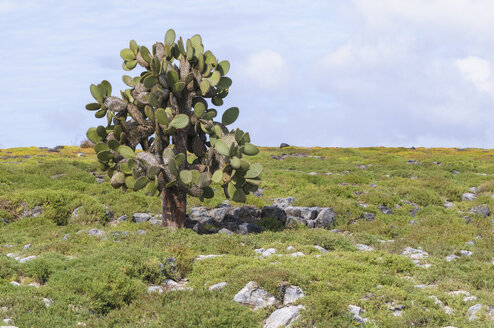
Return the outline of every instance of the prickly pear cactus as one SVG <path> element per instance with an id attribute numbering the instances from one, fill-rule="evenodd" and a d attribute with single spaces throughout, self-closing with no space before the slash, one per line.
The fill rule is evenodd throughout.
<path id="1" fill-rule="evenodd" d="M 200 36 L 196 35 L 185 41 L 180 37 L 177 41 L 173 30 L 168 30 L 163 41 L 155 43 L 150 50 L 132 40 L 127 48 L 120 52 L 123 62 L 122 66 L 125 71 L 131 71 L 139 65 L 145 70 L 137 76 L 123 75 L 122 80 L 129 88 L 120 92 L 120 97 L 112 95 L 112 87 L 107 80 L 90 86 L 90 91 L 96 102 L 86 105 L 87 110 L 94 111 L 97 118 L 106 118 L 106 126 L 91 127 L 87 132 L 88 139 L 95 143 L 94 148 L 101 166 L 111 178 L 111 185 L 122 190 L 144 190 L 149 196 L 168 190 L 198 197 L 202 199 L 214 197 L 213 182 L 221 185 L 227 198 L 244 203 L 248 193 L 258 190 L 262 168 L 261 164 L 252 164 L 243 157 L 255 155 L 260 151 L 250 141 L 249 134 L 239 129 L 229 130 L 227 126 L 235 122 L 239 114 L 238 107 L 227 108 L 223 113 L 220 121 L 216 121 L 219 112 L 209 105 L 220 106 L 228 95 L 232 80 L 226 76 L 230 65 L 227 60 L 219 61 L 210 50 L 205 50 Z M 139 145 L 142 151 L 135 151 Z"/>

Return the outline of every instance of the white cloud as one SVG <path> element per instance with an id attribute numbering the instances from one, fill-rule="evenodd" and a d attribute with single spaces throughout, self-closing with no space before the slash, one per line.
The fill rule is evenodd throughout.
<path id="1" fill-rule="evenodd" d="M 491 78 L 491 67 L 490 62 L 486 60 L 476 56 L 468 56 L 468 57 L 461 59 L 456 60 L 454 64 L 466 78 L 472 82 L 480 91 L 486 92 L 494 95 L 494 82 Z"/>
<path id="2" fill-rule="evenodd" d="M 241 74 L 251 81 L 254 86 L 258 86 L 263 88 L 276 89 L 285 84 L 288 83 L 288 68 L 282 56 L 276 52 L 271 50 L 263 50 L 249 56 L 246 62 L 241 69 Z"/>

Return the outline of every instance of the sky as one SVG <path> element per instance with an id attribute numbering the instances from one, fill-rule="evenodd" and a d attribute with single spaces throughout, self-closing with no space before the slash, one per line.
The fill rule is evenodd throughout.
<path id="1" fill-rule="evenodd" d="M 2 58 L 0 68 L 0 148 L 35 146 L 78 145 L 84 138 L 87 128 L 104 123 L 83 107 L 92 100 L 88 85 L 107 79 L 113 86 L 114 93 L 123 88 L 120 52 L 133 39 L 149 48 L 156 41 L 163 41 L 167 29 L 172 28 L 185 39 L 199 33 L 206 49 L 210 49 L 220 60 L 229 60 L 231 67 L 228 75 L 233 81 L 229 95 L 219 112 L 233 106 L 240 107 L 240 116 L 233 126 L 250 132 L 253 143 L 263 146 L 278 146 L 282 142 L 298 146 L 361 147 L 369 146 L 406 147 L 465 147 L 494 148 L 494 18 L 494 0 L 416 0 L 238 1 L 198 0 L 166 1 L 104 1 L 0 0 L 0 37 Z"/>

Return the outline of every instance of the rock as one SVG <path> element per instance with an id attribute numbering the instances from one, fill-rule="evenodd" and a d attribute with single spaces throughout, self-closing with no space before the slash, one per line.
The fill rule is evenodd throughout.
<path id="1" fill-rule="evenodd" d="M 368 251 L 372 251 L 375 249 L 367 245 L 361 244 L 356 244 L 357 249 L 360 249 L 358 250 L 366 252 Z"/>
<path id="2" fill-rule="evenodd" d="M 477 297 L 472 295 L 473 296 L 467 296 L 463 298 L 463 302 L 477 301 L 478 299 Z"/>
<path id="3" fill-rule="evenodd" d="M 261 189 L 259 189 L 253 193 L 253 195 L 259 198 L 263 197 L 263 194 Z"/>
<path id="4" fill-rule="evenodd" d="M 148 221 L 148 223 L 154 225 L 158 225 L 162 223 L 162 220 L 154 218 L 152 218 L 152 219 Z"/>
<path id="5" fill-rule="evenodd" d="M 196 258 L 196 260 L 201 260 L 213 258 L 218 257 L 223 255 L 208 254 L 210 255 L 198 255 Z"/>
<path id="6" fill-rule="evenodd" d="M 123 215 L 119 217 L 116 221 L 119 223 L 128 221 L 128 217 L 125 215 Z"/>
<path id="7" fill-rule="evenodd" d="M 377 184 L 375 183 L 371 183 L 369 186 L 373 188 L 376 188 L 377 186 Z"/>
<path id="8" fill-rule="evenodd" d="M 284 209 L 287 216 L 302 218 L 306 220 L 312 220 L 316 219 L 321 209 L 317 207 L 297 207 L 289 206 Z"/>
<path id="9" fill-rule="evenodd" d="M 25 250 L 29 249 L 31 246 L 31 244 L 27 244 L 22 248 Z"/>
<path id="10" fill-rule="evenodd" d="M 235 302 L 244 304 L 252 306 L 256 309 L 267 307 L 272 305 L 276 303 L 275 297 L 263 289 L 258 286 L 256 282 L 250 281 L 246 286 L 239 291 L 234 297 Z"/>
<path id="11" fill-rule="evenodd" d="M 152 215 L 149 213 L 134 213 L 132 216 L 132 221 L 136 223 L 141 223 L 149 221 L 151 218 L 152 220 Z"/>
<path id="12" fill-rule="evenodd" d="M 256 206 L 250 205 L 243 205 L 243 206 L 231 209 L 231 214 L 242 222 L 254 223 L 261 215 L 262 214 Z"/>
<path id="13" fill-rule="evenodd" d="M 319 228 L 323 228 L 328 229 L 336 224 L 336 214 L 333 210 L 332 208 L 323 208 L 319 213 L 317 217 L 314 221 L 314 227 Z"/>
<path id="14" fill-rule="evenodd" d="M 292 197 L 289 197 L 285 198 L 277 198 L 273 201 L 273 205 L 281 208 L 285 208 L 292 205 L 294 203 L 295 199 Z"/>
<path id="15" fill-rule="evenodd" d="M 296 250 L 296 248 L 292 246 L 288 246 L 286 249 L 287 251 L 292 252 Z"/>
<path id="16" fill-rule="evenodd" d="M 458 258 L 459 258 L 459 256 L 452 254 L 445 257 L 446 262 L 447 261 L 450 262 Z"/>
<path id="17" fill-rule="evenodd" d="M 52 300 L 47 298 L 43 298 L 43 302 L 47 308 L 54 302 Z"/>
<path id="18" fill-rule="evenodd" d="M 471 240 L 473 241 L 469 241 L 464 244 L 466 245 L 475 245 L 475 241 Z"/>
<path id="19" fill-rule="evenodd" d="M 375 214 L 367 212 L 366 211 L 363 215 L 363 219 L 366 221 L 373 221 L 375 218 Z"/>
<path id="20" fill-rule="evenodd" d="M 469 224 L 471 222 L 471 218 L 467 217 L 469 216 L 465 216 L 464 215 L 463 220 L 465 220 L 465 224 Z"/>
<path id="21" fill-rule="evenodd" d="M 471 257 L 472 254 L 473 256 L 473 252 L 465 250 L 460 250 L 460 255 L 467 256 L 467 257 Z"/>
<path id="22" fill-rule="evenodd" d="M 442 301 L 441 301 L 435 296 L 430 296 L 427 298 L 435 300 L 434 301 L 434 304 L 439 306 L 445 313 L 449 315 L 454 313 L 454 310 L 450 307 L 449 306 L 445 306 Z"/>
<path id="23" fill-rule="evenodd" d="M 6 219 L 4 218 L 0 218 L 0 222 L 2 222 L 6 224 L 7 224 L 11 223 Z"/>
<path id="24" fill-rule="evenodd" d="M 264 328 L 268 328 L 289 327 L 298 317 L 301 309 L 306 309 L 300 305 L 298 306 L 290 306 L 279 309 L 273 312 L 267 319 L 265 323 Z"/>
<path id="25" fill-rule="evenodd" d="M 444 203 L 444 207 L 448 209 L 453 207 L 455 206 L 454 203 L 451 202 L 446 200 Z"/>
<path id="26" fill-rule="evenodd" d="M 161 286 L 157 285 L 153 286 L 149 286 L 147 290 L 148 294 L 155 293 L 156 293 L 156 292 L 161 294 L 162 292 L 163 294 L 163 288 Z"/>
<path id="27" fill-rule="evenodd" d="M 394 212 L 387 207 L 383 205 L 378 205 L 379 210 L 384 214 L 389 215 L 394 214 Z"/>
<path id="28" fill-rule="evenodd" d="M 187 282 L 183 282 L 179 283 L 173 280 L 169 279 L 165 279 L 164 282 L 165 285 L 167 289 L 174 291 L 181 290 L 186 290 L 191 291 L 194 290 L 190 287 L 185 286 Z"/>
<path id="29" fill-rule="evenodd" d="M 318 173 L 316 172 L 311 172 L 307 174 L 313 176 L 315 175 L 318 175 Z"/>
<path id="30" fill-rule="evenodd" d="M 232 209 L 231 205 L 227 204 L 221 204 L 221 205 L 215 208 L 208 211 L 208 215 L 218 222 L 222 222 L 226 215 L 231 213 Z"/>
<path id="31" fill-rule="evenodd" d="M 143 230 L 140 230 L 136 231 L 136 234 L 141 235 L 143 235 L 147 233 L 147 232 Z"/>
<path id="32" fill-rule="evenodd" d="M 281 143 L 280 145 L 280 149 L 281 148 L 289 147 L 290 145 L 286 143 Z"/>
<path id="33" fill-rule="evenodd" d="M 63 240 L 67 240 L 70 236 L 70 234 L 65 234 L 63 238 Z"/>
<path id="34" fill-rule="evenodd" d="M 370 320 L 369 319 L 361 317 L 361 316 L 365 311 L 361 308 L 357 306 L 353 305 L 349 305 L 348 307 L 348 311 L 352 316 L 353 320 L 359 323 L 366 323 Z"/>
<path id="35" fill-rule="evenodd" d="M 291 253 L 290 256 L 294 257 L 305 256 L 305 254 L 301 252 L 294 252 L 296 253 Z"/>
<path id="36" fill-rule="evenodd" d="M 223 228 L 219 230 L 218 233 L 225 234 L 233 234 L 233 232 L 225 228 Z"/>
<path id="37" fill-rule="evenodd" d="M 463 193 L 462 196 L 462 200 L 471 201 L 475 200 L 476 198 L 476 196 L 472 193 Z"/>
<path id="38" fill-rule="evenodd" d="M 318 250 L 323 253 L 329 253 L 327 252 L 329 251 L 324 248 L 320 246 L 316 245 L 314 245 L 314 249 L 315 248 Z"/>
<path id="39" fill-rule="evenodd" d="M 411 217 L 416 217 L 417 213 L 420 209 L 419 207 L 417 207 L 413 208 L 411 211 L 410 209 L 410 213 Z"/>
<path id="40" fill-rule="evenodd" d="M 50 176 L 50 179 L 59 179 L 57 178 L 67 175 L 64 173 L 60 173 L 62 174 L 58 174 Z"/>
<path id="41" fill-rule="evenodd" d="M 301 288 L 297 286 L 284 286 L 283 288 L 283 292 L 284 296 L 283 299 L 283 303 L 284 305 L 288 305 L 294 303 L 300 298 L 305 297 L 305 295 Z"/>
<path id="42" fill-rule="evenodd" d="M 423 259 L 428 257 L 429 255 L 428 253 L 424 251 L 419 249 L 415 249 L 410 247 L 407 247 L 402 253 L 402 255 L 409 257 L 410 259 L 417 260 Z"/>
<path id="43" fill-rule="evenodd" d="M 93 236 L 100 237 L 105 235 L 105 231 L 97 229 L 98 228 L 93 228 L 88 231 L 88 236 Z"/>
<path id="44" fill-rule="evenodd" d="M 266 206 L 262 208 L 261 213 L 261 218 L 271 218 L 275 219 L 284 225 L 286 224 L 286 220 L 287 216 L 284 210 L 281 208 L 277 206 Z"/>
<path id="45" fill-rule="evenodd" d="M 227 282 L 222 282 L 215 284 L 209 287 L 210 292 L 211 291 L 220 290 L 227 286 Z"/>
<path id="46" fill-rule="evenodd" d="M 259 248 L 261 249 L 257 249 L 253 250 L 257 253 L 258 253 L 263 257 L 267 257 L 272 255 L 276 253 L 276 249 L 274 248 L 265 249 L 263 248 Z"/>
<path id="47" fill-rule="evenodd" d="M 21 284 L 20 283 L 15 281 L 11 281 L 10 284 L 17 287 L 21 286 Z"/>
<path id="48" fill-rule="evenodd" d="M 482 304 L 476 304 L 472 306 L 467 310 L 467 315 L 469 315 L 469 321 L 473 321 L 478 319 L 478 316 L 476 315 L 482 308 Z"/>
<path id="49" fill-rule="evenodd" d="M 490 212 L 488 205 L 484 204 L 477 206 L 470 209 L 469 212 L 470 213 L 476 214 L 480 215 L 484 217 L 490 216 L 491 213 Z"/>
<path id="50" fill-rule="evenodd" d="M 188 216 L 190 220 L 195 221 L 202 221 L 206 218 L 211 218 L 206 207 L 191 207 L 191 211 L 189 215 Z"/>
<path id="51" fill-rule="evenodd" d="M 17 261 L 20 263 L 24 263 L 35 259 L 36 258 L 38 257 L 36 256 L 32 255 L 34 256 L 30 256 L 23 258 L 21 258 Z"/>
<path id="52" fill-rule="evenodd" d="M 36 217 L 36 218 L 40 216 L 44 210 L 43 207 L 37 206 L 35 206 L 31 209 L 29 209 L 25 208 L 25 204 L 22 204 L 23 208 L 24 208 L 20 216 L 20 218 L 31 217 Z"/>
<path id="53" fill-rule="evenodd" d="M 259 233 L 262 231 L 260 227 L 256 224 L 252 223 L 243 223 L 238 226 L 237 232 L 243 235 L 251 233 Z"/>

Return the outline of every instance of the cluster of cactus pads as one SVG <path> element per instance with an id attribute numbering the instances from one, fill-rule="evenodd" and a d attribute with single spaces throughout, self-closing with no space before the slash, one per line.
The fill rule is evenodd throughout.
<path id="1" fill-rule="evenodd" d="M 172 29 L 166 32 L 164 43 L 158 42 L 153 45 L 151 51 L 145 46 L 139 46 L 134 40 L 130 41 L 129 48 L 123 49 L 120 54 L 123 60 L 122 68 L 129 72 L 138 65 L 145 69 L 136 78 L 125 74 L 122 79 L 129 88 L 120 92 L 120 97 L 112 96 L 112 87 L 107 80 L 90 86 L 90 91 L 96 102 L 86 105 L 86 109 L 94 111 L 97 118 L 107 118 L 107 125 L 88 129 L 87 138 L 96 144 L 94 148 L 101 166 L 111 178 L 111 185 L 124 191 L 130 189 L 135 191 L 143 189 L 149 195 L 165 192 L 188 194 L 202 199 L 214 197 L 213 182 L 221 185 L 227 198 L 240 202 L 245 202 L 247 194 L 258 189 L 262 167 L 258 164 L 250 164 L 243 155 L 256 155 L 259 149 L 251 143 L 249 134 L 239 129 L 230 130 L 226 127 L 236 121 L 239 114 L 238 108 L 234 107 L 225 110 L 219 122 L 214 120 L 219 112 L 208 105 L 221 106 L 233 81 L 226 76 L 230 65 L 228 61 L 219 61 L 210 50 L 205 51 L 200 35 L 195 35 L 184 43 L 181 37 L 177 40 Z M 135 151 L 139 144 L 143 151 Z"/>

